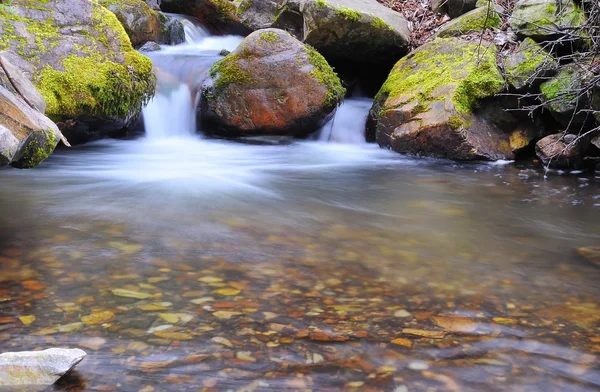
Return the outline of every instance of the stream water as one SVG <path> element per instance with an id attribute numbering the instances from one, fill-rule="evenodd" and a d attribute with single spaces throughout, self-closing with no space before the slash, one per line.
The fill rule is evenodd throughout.
<path id="1" fill-rule="evenodd" d="M 366 98 L 348 99 L 331 122 L 311 140 L 280 143 L 257 140 L 250 142 L 212 140 L 195 133 L 195 87 L 223 48 L 233 50 L 240 37 L 211 37 L 196 31 L 200 38 L 150 55 L 159 70 L 159 93 L 144 111 L 147 133 L 141 139 L 104 141 L 58 151 L 34 170 L 0 169 L 0 352 L 61 347 L 83 347 L 89 356 L 51 391 L 341 391 L 600 391 L 600 346 L 599 267 L 580 255 L 577 248 L 600 246 L 600 177 L 584 174 L 545 176 L 541 169 L 524 164 L 463 164 L 402 156 L 365 143 L 360 131 L 370 104 Z"/>

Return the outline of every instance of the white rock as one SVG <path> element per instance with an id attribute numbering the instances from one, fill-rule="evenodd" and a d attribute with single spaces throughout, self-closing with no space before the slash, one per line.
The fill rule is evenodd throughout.
<path id="1" fill-rule="evenodd" d="M 0 354 L 0 386 L 13 385 L 51 385 L 85 358 L 86 354 L 82 349 L 76 349 L 53 348 L 42 351 L 8 352 Z"/>

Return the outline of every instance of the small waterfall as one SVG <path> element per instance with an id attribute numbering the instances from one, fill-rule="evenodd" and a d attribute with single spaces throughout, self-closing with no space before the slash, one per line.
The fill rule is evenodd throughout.
<path id="1" fill-rule="evenodd" d="M 333 118 L 317 132 L 316 139 L 320 141 L 353 144 L 360 144 L 365 143 L 365 128 L 368 114 L 374 100 L 367 98 L 347 98 L 337 110 Z"/>
<path id="2" fill-rule="evenodd" d="M 152 60 L 157 80 L 157 87 L 155 96 L 143 110 L 144 123 L 147 139 L 160 139 L 178 137 L 190 137 L 196 133 L 196 109 L 198 102 L 199 88 L 208 75 L 209 68 L 222 57 L 218 53 L 224 49 L 231 51 L 235 49 L 244 37 L 232 36 L 212 36 L 194 19 L 176 15 L 172 15 L 182 21 L 185 27 L 186 43 L 174 46 L 162 46 L 160 51 L 145 53 Z"/>

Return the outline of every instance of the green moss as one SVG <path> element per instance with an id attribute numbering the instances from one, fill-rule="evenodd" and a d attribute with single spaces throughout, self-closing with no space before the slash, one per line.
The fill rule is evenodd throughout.
<path id="1" fill-rule="evenodd" d="M 359 20 L 362 14 L 352 9 L 340 6 L 341 7 L 335 7 L 336 16 L 337 15 L 342 17 L 346 20 L 355 22 Z"/>
<path id="2" fill-rule="evenodd" d="M 234 19 L 236 13 L 236 9 L 235 5 L 227 0 L 209 0 L 217 10 L 214 16 L 217 20 L 222 21 L 228 21 Z"/>
<path id="3" fill-rule="evenodd" d="M 328 3 L 323 0 L 317 0 L 315 4 L 320 7 L 327 7 L 328 5 Z"/>
<path id="4" fill-rule="evenodd" d="M 86 57 L 72 55 L 66 58 L 63 62 L 64 71 L 58 71 L 47 65 L 41 70 L 38 78 L 37 86 L 47 103 L 46 113 L 50 116 L 75 116 L 83 114 L 108 116 L 119 118 L 126 118 L 138 112 L 153 94 L 155 81 L 150 60 L 137 52 L 132 51 L 125 54 L 126 61 L 124 65 L 105 60 L 97 54 Z"/>
<path id="5" fill-rule="evenodd" d="M 307 45 L 306 44 L 307 56 L 309 61 L 314 68 L 311 72 L 311 75 L 317 79 L 322 85 L 326 87 L 327 91 L 326 105 L 330 108 L 337 106 L 344 96 L 346 91 L 337 75 L 321 54 L 313 48 Z"/>
<path id="6" fill-rule="evenodd" d="M 391 97 L 395 106 L 420 98 L 421 102 L 426 102 L 445 99 L 447 94 L 440 90 L 447 90 L 451 92 L 450 98 L 458 113 L 470 113 L 481 98 L 492 96 L 501 91 L 504 81 L 496 66 L 495 47 L 486 47 L 453 39 L 437 39 L 432 42 L 423 46 L 397 63 L 377 95 L 376 100 L 381 101 Z M 402 101 L 402 96 L 407 99 Z M 383 107 L 387 109 L 392 107 Z"/>
<path id="7" fill-rule="evenodd" d="M 237 15 L 241 15 L 245 13 L 252 5 L 253 4 L 252 1 L 254 0 L 245 0 L 241 2 L 237 9 Z"/>
<path id="8" fill-rule="evenodd" d="M 473 32 L 479 32 L 485 29 L 499 27 L 501 23 L 500 16 L 493 9 L 489 9 L 484 7 L 480 7 L 465 14 L 447 23 L 437 35 L 437 36 L 442 38 L 446 37 L 461 36 L 461 35 Z"/>
<path id="9" fill-rule="evenodd" d="M 375 16 L 372 17 L 372 23 L 371 21 L 372 26 L 378 29 L 382 30 L 386 30 L 393 31 L 393 28 L 386 23 L 382 18 Z"/>
<path id="10" fill-rule="evenodd" d="M 28 142 L 24 152 L 23 157 L 18 163 L 18 166 L 22 168 L 31 168 L 36 166 L 48 157 L 53 152 L 57 142 L 54 130 L 48 129 L 46 131 L 39 134 L 35 134 Z"/>
<path id="11" fill-rule="evenodd" d="M 543 96 L 546 101 L 555 100 L 553 105 L 556 108 L 562 107 L 565 108 L 575 102 L 577 96 L 572 92 L 578 88 L 581 82 L 577 76 L 574 73 L 570 67 L 565 67 L 553 78 L 540 86 L 540 90 Z"/>
<path id="12" fill-rule="evenodd" d="M 275 43 L 279 41 L 279 37 L 278 34 L 272 31 L 266 31 L 268 32 L 264 32 L 260 33 L 260 38 L 264 41 L 268 43 Z"/>
<path id="13" fill-rule="evenodd" d="M 555 60 L 540 46 L 532 38 L 526 38 L 520 45 L 516 54 L 516 62 L 512 61 L 504 66 L 508 81 L 518 88 L 527 81 L 527 79 L 541 70 L 546 69 L 546 70 L 555 68 L 557 64 Z"/>
<path id="14" fill-rule="evenodd" d="M 246 55 L 243 48 L 237 53 L 229 55 L 215 63 L 209 70 L 209 74 L 214 81 L 213 87 L 216 92 L 231 84 L 251 83 L 253 80 L 249 73 L 241 69 L 238 64 L 238 60 L 244 59 Z"/>
<path id="15" fill-rule="evenodd" d="M 449 118 L 448 123 L 453 130 L 459 129 L 463 127 L 465 125 L 465 121 L 459 116 L 453 116 Z"/>

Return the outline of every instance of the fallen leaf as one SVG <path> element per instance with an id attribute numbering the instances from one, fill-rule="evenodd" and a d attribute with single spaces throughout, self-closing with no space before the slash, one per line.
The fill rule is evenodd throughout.
<path id="1" fill-rule="evenodd" d="M 165 339 L 176 340 L 189 340 L 193 339 L 192 335 L 182 332 L 174 332 L 162 330 L 160 331 L 156 331 L 153 333 L 154 335 Z"/>
<path id="2" fill-rule="evenodd" d="M 114 313 L 110 311 L 103 311 L 101 312 L 93 313 L 90 315 L 81 317 L 81 321 L 87 325 L 92 325 L 103 324 L 112 321 L 115 317 Z"/>
<path id="3" fill-rule="evenodd" d="M 223 345 L 230 348 L 234 346 L 233 345 L 228 339 L 221 337 L 212 337 L 214 338 L 210 339 L 216 343 Z"/>
<path id="4" fill-rule="evenodd" d="M 247 362 L 256 362 L 256 358 L 252 357 L 251 352 L 247 351 L 240 351 L 236 353 L 236 358 L 239 360 Z"/>
<path id="5" fill-rule="evenodd" d="M 451 333 L 458 333 L 471 334 L 475 332 L 478 328 L 478 324 L 472 319 L 463 317 L 451 316 L 434 316 L 430 319 L 434 324 L 442 328 Z"/>
<path id="6" fill-rule="evenodd" d="M 408 348 L 411 348 L 413 344 L 411 340 L 410 339 L 402 338 L 396 338 L 391 341 L 392 345 L 393 344 Z"/>
<path id="7" fill-rule="evenodd" d="M 440 339 L 444 338 L 447 334 L 447 332 L 445 331 L 441 331 L 423 330 L 419 329 L 405 328 L 406 329 L 402 329 L 401 333 L 406 335 L 410 335 L 420 337 L 434 339 Z"/>
<path id="8" fill-rule="evenodd" d="M 23 325 L 28 326 L 32 324 L 36 319 L 36 317 L 32 315 L 28 315 L 24 316 L 20 316 L 19 319 L 23 324 Z"/>
<path id="9" fill-rule="evenodd" d="M 223 281 L 223 279 L 221 278 L 209 276 L 205 276 L 205 277 L 198 278 L 197 280 L 204 283 L 218 283 Z"/>
<path id="10" fill-rule="evenodd" d="M 214 301 L 214 298 L 212 297 L 201 297 L 203 298 L 199 298 L 189 301 L 192 303 L 198 305 L 202 304 L 207 302 Z"/>
<path id="11" fill-rule="evenodd" d="M 241 290 L 233 288 L 224 288 L 220 289 L 213 291 L 214 293 L 225 296 L 234 296 L 240 293 L 242 291 Z"/>
<path id="12" fill-rule="evenodd" d="M 240 315 L 243 313 L 239 312 L 221 311 L 217 311 L 213 313 L 214 316 L 220 319 L 229 319 L 234 316 Z"/>
<path id="13" fill-rule="evenodd" d="M 110 291 L 115 295 L 122 297 L 132 298 L 139 299 L 146 299 L 152 297 L 152 294 L 134 291 L 130 290 L 122 289 L 114 289 Z"/>

